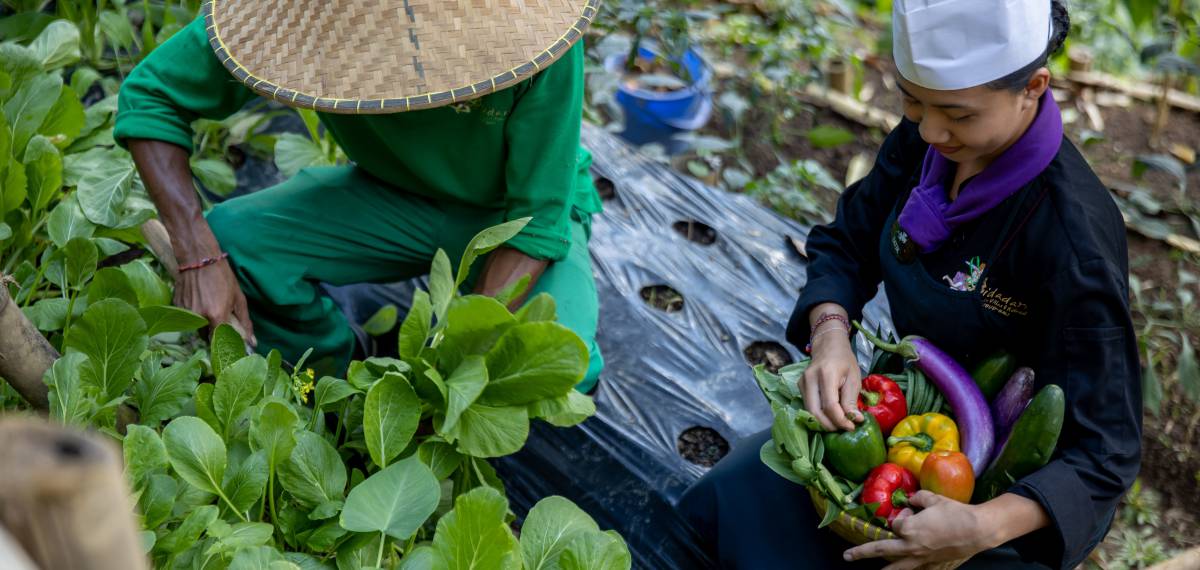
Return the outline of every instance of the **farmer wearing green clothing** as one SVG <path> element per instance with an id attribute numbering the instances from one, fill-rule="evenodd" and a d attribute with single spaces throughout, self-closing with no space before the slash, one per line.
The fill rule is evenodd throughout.
<path id="1" fill-rule="evenodd" d="M 114 137 L 129 149 L 168 230 L 181 267 L 175 301 L 216 323 L 238 321 L 259 351 L 279 348 L 290 363 L 312 346 L 314 359 L 329 358 L 342 370 L 355 351 L 355 335 L 344 316 L 318 285 L 397 281 L 427 272 L 437 249 L 445 249 L 455 265 L 473 234 L 499 223 L 527 217 L 532 219 L 519 235 L 489 255 L 467 283 L 474 292 L 491 296 L 529 274 L 531 295 L 547 291 L 557 300 L 559 321 L 576 332 L 589 347 L 590 365 L 579 389 L 591 389 L 604 363 L 595 342 L 598 306 L 588 249 L 591 216 L 602 209 L 589 175 L 590 154 L 580 146 L 584 57 L 578 40 L 597 9 L 593 0 L 485 3 L 462 0 L 403 0 L 294 3 L 289 0 L 216 0 L 207 4 L 199 18 L 158 48 L 134 70 L 122 86 Z M 191 121 L 199 118 L 220 119 L 237 111 L 258 94 L 291 106 L 313 109 L 353 163 L 345 166 L 306 169 L 278 186 L 219 204 L 205 218 L 193 187 L 188 160 L 192 147 Z"/>

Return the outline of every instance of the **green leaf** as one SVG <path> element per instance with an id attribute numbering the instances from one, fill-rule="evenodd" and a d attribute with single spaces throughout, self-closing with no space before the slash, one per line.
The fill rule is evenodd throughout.
<path id="1" fill-rule="evenodd" d="M 9 42 L 19 42 L 23 43 L 32 39 L 42 32 L 47 25 L 55 20 L 55 14 L 36 11 L 23 11 L 0 19 L 0 37 Z"/>
<path id="2" fill-rule="evenodd" d="M 242 415 L 261 398 L 264 384 L 266 379 L 267 364 L 265 359 L 257 355 L 251 355 L 236 362 L 224 369 L 218 376 L 214 386 L 212 403 L 214 412 L 227 438 L 235 433 L 234 429 Z"/>
<path id="3" fill-rule="evenodd" d="M 371 336 L 381 336 L 389 332 L 396 327 L 398 316 L 398 308 L 393 304 L 387 304 L 382 307 L 362 325 L 364 331 Z"/>
<path id="4" fill-rule="evenodd" d="M 42 299 L 31 306 L 21 309 L 25 315 L 38 330 L 45 332 L 61 330 L 64 326 L 70 300 L 59 297 Z"/>
<path id="5" fill-rule="evenodd" d="M 519 309 L 515 316 L 518 322 L 525 323 L 529 322 L 552 321 L 557 320 L 556 305 L 552 296 L 548 293 L 543 292 L 527 302 L 524 306 Z"/>
<path id="6" fill-rule="evenodd" d="M 491 380 L 480 399 L 481 402 L 493 405 L 523 405 L 541 399 L 563 396 L 583 378 L 588 364 L 588 349 L 575 333 L 558 323 L 546 322 L 533 322 L 516 325 L 507 331 L 487 354 L 487 366 Z"/>
<path id="7" fill-rule="evenodd" d="M 53 200 L 61 195 L 62 185 L 62 159 L 59 151 L 45 136 L 37 135 L 32 138 L 25 149 L 24 161 L 26 173 L 27 187 L 27 198 L 35 211 L 40 212 L 44 211 Z"/>
<path id="8" fill-rule="evenodd" d="M 207 325 L 208 321 L 203 317 L 188 310 L 167 305 L 159 305 L 157 306 L 147 306 L 139 309 L 139 313 L 147 325 L 147 335 L 152 336 L 163 333 L 189 332 L 197 330 Z"/>
<path id="9" fill-rule="evenodd" d="M 522 567 L 520 547 L 505 521 L 507 503 L 497 490 L 484 486 L 456 497 L 454 510 L 439 520 L 433 542 L 433 547 L 437 554 L 436 568 L 447 570 L 470 570 L 479 568 L 516 570 Z"/>
<path id="10" fill-rule="evenodd" d="M 232 167 L 222 159 L 208 159 L 192 158 L 190 162 L 191 171 L 206 189 L 215 194 L 224 197 L 233 192 L 237 185 L 236 175 Z"/>
<path id="11" fill-rule="evenodd" d="M 448 478 L 462 464 L 463 456 L 456 451 L 452 445 L 446 442 L 431 439 L 424 442 L 418 447 L 418 456 L 422 462 L 429 466 L 437 479 L 442 480 Z"/>
<path id="12" fill-rule="evenodd" d="M 399 570 L 432 570 L 434 567 L 436 554 L 432 547 L 427 545 L 421 545 L 406 553 L 400 564 Z"/>
<path id="13" fill-rule="evenodd" d="M 88 301 L 94 303 L 107 299 L 116 299 L 124 302 L 132 307 L 138 306 L 136 294 L 125 273 L 116 267 L 106 267 L 99 270 L 94 276 L 88 289 Z"/>
<path id="14" fill-rule="evenodd" d="M 13 232 L 11 227 L 6 223 L 0 222 L 0 243 L 9 239 L 13 236 Z"/>
<path id="15" fill-rule="evenodd" d="M 68 425 L 84 425 L 90 418 L 94 400 L 87 395 L 83 389 L 80 370 L 87 360 L 87 356 L 79 353 L 68 353 L 55 361 L 45 374 L 44 381 L 48 387 L 49 409 L 51 416 Z"/>
<path id="16" fill-rule="evenodd" d="M 101 260 L 130 250 L 130 247 L 121 242 L 114 239 L 103 237 L 98 238 L 93 238 L 93 242 L 99 249 Z"/>
<path id="17" fill-rule="evenodd" d="M 142 379 L 133 386 L 132 398 L 139 411 L 140 423 L 152 427 L 179 414 L 196 389 L 201 372 L 199 363 L 194 360 L 177 362 L 166 368 L 161 367 L 159 360 L 154 358 L 148 358 L 142 362 Z"/>
<path id="18" fill-rule="evenodd" d="M 98 251 L 88 238 L 75 238 L 68 243 L 64 250 L 66 257 L 65 263 L 66 279 L 72 289 L 81 290 L 84 283 L 94 275 L 99 262 Z"/>
<path id="19" fill-rule="evenodd" d="M 307 536 L 303 538 L 305 545 L 314 552 L 328 552 L 333 550 L 341 539 L 348 534 L 348 531 L 342 528 L 339 521 L 332 520 L 311 531 Z"/>
<path id="20" fill-rule="evenodd" d="M 1147 346 L 1146 351 L 1146 359 L 1147 365 L 1143 370 L 1142 379 L 1143 401 L 1144 407 L 1156 416 L 1160 415 L 1163 396 L 1163 389 L 1155 368 L 1153 357 Z"/>
<path id="21" fill-rule="evenodd" d="M 493 298 L 477 295 L 455 298 L 450 304 L 446 316 L 445 338 L 439 347 L 440 365 L 451 369 L 457 367 L 462 357 L 487 353 L 504 333 L 517 324 L 516 320 L 506 307 Z"/>
<path id="22" fill-rule="evenodd" d="M 236 510 L 244 515 L 263 497 L 268 484 L 269 472 L 268 450 L 260 449 L 247 457 L 238 467 L 226 473 L 221 486 L 225 495 Z"/>
<path id="23" fill-rule="evenodd" d="M 844 145 L 855 141 L 855 135 L 850 131 L 837 127 L 826 125 L 820 125 L 807 132 L 807 137 L 814 148 L 821 149 L 831 148 Z"/>
<path id="24" fill-rule="evenodd" d="M 258 546 L 239 550 L 230 563 L 227 570 L 299 570 L 299 567 L 287 561 L 283 554 L 271 546 Z"/>
<path id="25" fill-rule="evenodd" d="M 141 425 L 134 424 L 128 426 L 126 435 L 122 442 L 125 467 L 128 478 L 135 488 L 140 488 L 149 481 L 150 477 L 155 474 L 164 473 L 169 465 L 165 447 L 157 432 L 152 428 Z"/>
<path id="26" fill-rule="evenodd" d="M 114 227 L 120 223 L 124 204 L 129 195 L 133 180 L 136 173 L 133 162 L 127 156 L 122 159 L 117 159 L 100 162 L 92 169 L 86 172 L 79 181 L 76 194 L 82 211 L 88 220 L 98 225 Z"/>
<path id="27" fill-rule="evenodd" d="M 280 465 L 278 473 L 281 485 L 298 501 L 308 507 L 314 507 L 327 502 L 341 500 L 347 483 L 347 470 L 338 452 L 327 440 L 313 432 L 301 431 L 296 436 L 296 443 L 287 460 Z"/>
<path id="28" fill-rule="evenodd" d="M 579 424 L 595 414 L 596 410 L 594 401 L 590 397 L 575 390 L 570 390 L 567 395 L 556 398 L 539 400 L 528 405 L 530 419 L 541 419 L 557 427 L 571 427 Z"/>
<path id="29" fill-rule="evenodd" d="M 67 195 L 51 212 L 47 221 L 47 232 L 52 242 L 58 247 L 64 247 L 70 240 L 80 237 L 91 237 L 97 228 L 83 213 L 76 199 L 76 195 L 72 193 Z"/>
<path id="30" fill-rule="evenodd" d="M 62 85 L 61 77 L 53 74 L 39 74 L 24 82 L 19 80 L 15 81 L 16 91 L 4 106 L 3 111 L 12 132 L 11 147 L 13 156 L 23 156 L 26 145 L 42 125 L 58 98 Z"/>
<path id="31" fill-rule="evenodd" d="M 69 86 L 61 86 L 59 95 L 37 131 L 55 141 L 58 147 L 65 147 L 79 135 L 86 122 L 86 116 L 84 108 L 74 91 Z"/>
<path id="32" fill-rule="evenodd" d="M 196 389 L 194 400 L 196 411 L 196 415 L 204 421 L 215 430 L 222 428 L 216 417 L 215 413 L 212 409 L 212 404 L 213 384 L 207 383 L 201 383 Z"/>
<path id="33" fill-rule="evenodd" d="M 367 447 L 373 462 L 380 467 L 386 467 L 409 443 L 417 428 L 421 413 L 421 403 L 407 380 L 400 374 L 389 372 L 369 390 L 366 397 L 363 427 Z"/>
<path id="34" fill-rule="evenodd" d="M 154 551 L 166 554 L 179 554 L 196 543 L 200 536 L 212 523 L 218 519 L 218 510 L 216 506 L 210 505 L 205 505 L 190 512 L 180 525 L 176 529 L 157 541 Z"/>
<path id="35" fill-rule="evenodd" d="M 315 408 L 319 410 L 328 410 L 332 405 L 361 392 L 350 385 L 347 381 L 337 378 L 325 376 L 321 378 L 317 383 L 315 389 Z"/>
<path id="36" fill-rule="evenodd" d="M 341 545 L 337 550 L 336 561 L 338 570 L 360 570 L 373 568 L 377 561 L 378 551 L 381 547 L 382 534 L 377 533 L 356 535 Z M 383 547 L 388 546 L 383 543 Z"/>
<path id="37" fill-rule="evenodd" d="M 433 313 L 436 318 L 439 327 L 445 326 L 446 312 L 454 295 L 456 287 L 451 271 L 450 260 L 444 251 L 439 249 L 436 253 L 432 263 L 429 279 L 429 293 L 431 298 Z"/>
<path id="38" fill-rule="evenodd" d="M 408 540 L 436 510 L 440 496 L 440 486 L 432 471 L 416 457 L 410 457 L 392 465 L 373 475 L 350 491 L 341 518 L 341 525 L 348 530 L 356 532 L 381 532 L 400 540 Z"/>
<path id="39" fill-rule="evenodd" d="M 210 344 L 211 361 L 214 375 L 219 377 L 222 371 L 234 363 L 247 356 L 245 341 L 236 331 L 233 327 L 227 324 L 221 324 L 214 330 Z"/>
<path id="40" fill-rule="evenodd" d="M 760 449 L 760 460 L 769 468 L 780 476 L 794 483 L 801 485 L 805 485 L 812 482 L 800 478 L 791 467 L 792 459 L 777 450 L 775 440 L 767 440 Z"/>
<path id="41" fill-rule="evenodd" d="M 138 498 L 138 507 L 143 516 L 142 527 L 150 529 L 159 528 L 171 515 L 178 491 L 178 484 L 175 478 L 169 475 L 161 474 L 149 475 L 145 488 Z"/>
<path id="42" fill-rule="evenodd" d="M 399 336 L 399 354 L 402 358 L 411 359 L 417 359 L 421 351 L 426 345 L 431 327 L 433 311 L 430 295 L 423 290 L 418 289 L 414 293 L 412 305 L 401 325 Z"/>
<path id="43" fill-rule="evenodd" d="M 274 530 L 271 524 L 258 522 L 240 522 L 231 526 L 230 530 L 205 551 L 205 555 L 211 555 L 235 552 L 247 548 L 251 548 L 268 544 L 271 540 Z M 256 570 L 262 567 L 252 566 Z M 280 555 L 277 559 L 283 559 Z"/>
<path id="44" fill-rule="evenodd" d="M 515 453 L 523 446 L 528 436 L 529 420 L 525 406 L 493 407 L 476 403 L 463 412 L 454 431 L 445 433 L 456 440 L 458 452 L 481 458 L 498 457 Z"/>
<path id="45" fill-rule="evenodd" d="M 337 516 L 340 512 L 344 505 L 344 501 L 329 501 L 319 504 L 309 513 L 308 518 L 311 520 L 326 520 Z"/>
<path id="46" fill-rule="evenodd" d="M 1195 352 L 1186 333 L 1181 333 L 1182 345 L 1180 355 L 1177 376 L 1185 394 L 1195 403 L 1200 403 L 1200 368 L 1197 364 Z"/>
<path id="47" fill-rule="evenodd" d="M 81 66 L 75 68 L 70 77 L 70 87 L 79 99 L 83 99 L 91 88 L 101 77 L 98 71 L 90 67 Z"/>
<path id="48" fill-rule="evenodd" d="M 123 14 L 110 10 L 104 10 L 99 15 L 99 30 L 111 45 L 127 51 L 135 45 L 136 37 L 131 22 Z"/>
<path id="49" fill-rule="evenodd" d="M 466 357 L 445 382 L 448 398 L 445 416 L 442 426 L 443 431 L 453 431 L 457 424 L 463 412 L 479 398 L 488 382 L 488 373 L 484 358 L 478 355 Z"/>
<path id="50" fill-rule="evenodd" d="M 524 274 L 519 280 L 515 281 L 497 293 L 494 297 L 499 303 L 506 307 L 529 291 L 531 279 L 529 274 Z"/>
<path id="51" fill-rule="evenodd" d="M 459 287 L 466 279 L 475 260 L 480 256 L 487 254 L 518 234 L 532 218 L 527 217 L 507 222 L 484 230 L 473 237 L 467 246 L 461 259 L 457 276 L 454 287 Z"/>
<path id="52" fill-rule="evenodd" d="M 542 499 L 530 510 L 521 530 L 520 544 L 526 570 L 538 570 L 559 568 L 559 557 L 571 542 L 578 538 L 591 533 L 599 533 L 598 527 L 591 517 L 570 501 L 561 497 L 553 496 Z"/>
<path id="53" fill-rule="evenodd" d="M 148 338 L 145 333 L 145 325 L 136 311 L 129 304 L 117 299 L 105 299 L 89 306 L 82 317 L 74 324 L 68 334 L 66 345 L 68 349 L 87 355 L 88 359 L 81 368 L 80 378 L 84 384 L 92 386 L 103 402 L 122 396 L 133 381 L 133 376 L 138 366 L 141 354 L 147 346 Z"/>
<path id="54" fill-rule="evenodd" d="M 221 492 L 221 484 L 227 464 L 226 449 L 224 443 L 220 437 L 208 424 L 196 417 L 184 416 L 172 420 L 163 431 L 163 440 L 172 466 L 179 476 L 194 487 L 209 493 L 217 494 Z"/>
<path id="55" fill-rule="evenodd" d="M 589 533 L 574 540 L 561 555 L 559 567 L 563 570 L 629 570 L 632 566 L 631 555 L 622 537 L 614 531 Z"/>
<path id="56" fill-rule="evenodd" d="M 4 159 L 0 157 L 0 171 L 6 171 L 0 181 L 0 215 L 5 215 L 18 209 L 26 199 L 27 191 L 27 184 L 25 170 L 22 164 L 15 158 L 8 161 L 7 169 L 3 167 Z"/>
<path id="57" fill-rule="evenodd" d="M 165 305 L 170 305 L 172 301 L 172 294 L 170 289 L 153 268 L 144 260 L 135 260 L 119 267 L 126 275 L 137 296 L 139 306 L 146 307 Z"/>
<path id="58" fill-rule="evenodd" d="M 276 472 L 278 467 L 290 457 L 292 451 L 296 444 L 295 432 L 299 424 L 299 417 L 288 405 L 274 400 L 263 404 L 258 415 L 251 428 L 251 436 L 256 448 L 265 451 L 269 469 Z"/>
<path id="59" fill-rule="evenodd" d="M 292 177 L 302 169 L 306 167 L 331 165 L 321 147 L 305 136 L 293 133 L 282 133 L 278 138 L 274 148 L 274 157 L 275 163 L 281 174 L 287 178 Z"/>

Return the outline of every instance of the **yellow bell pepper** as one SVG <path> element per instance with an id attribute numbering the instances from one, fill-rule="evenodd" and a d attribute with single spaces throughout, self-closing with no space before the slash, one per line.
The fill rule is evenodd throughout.
<path id="1" fill-rule="evenodd" d="M 888 462 L 897 464 L 905 468 L 915 476 L 920 477 L 921 469 L 927 456 L 934 451 L 960 451 L 960 445 L 958 429 L 952 418 L 936 413 L 928 413 L 921 415 L 911 415 L 902 420 L 896 425 L 887 441 L 888 449 Z"/>

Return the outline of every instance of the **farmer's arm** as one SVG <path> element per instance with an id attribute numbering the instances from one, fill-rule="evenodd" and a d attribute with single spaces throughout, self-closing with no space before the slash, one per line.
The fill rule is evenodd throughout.
<path id="1" fill-rule="evenodd" d="M 570 217 L 579 150 L 584 86 L 583 69 L 583 45 L 579 43 L 546 69 L 534 76 L 529 87 L 518 99 L 505 126 L 508 155 L 506 170 L 506 220 L 532 217 L 528 225 L 504 247 L 492 253 L 481 275 L 477 290 L 486 294 L 493 294 L 525 274 L 531 274 L 534 283 L 548 263 L 566 258 L 570 245 Z"/>
<path id="2" fill-rule="evenodd" d="M 875 165 L 866 178 L 850 186 L 839 200 L 835 219 L 830 224 L 814 227 L 808 235 L 806 246 L 808 260 L 807 281 L 796 304 L 787 328 L 787 338 L 794 346 L 803 347 L 809 342 L 810 315 L 817 306 L 828 303 L 831 312 L 837 312 L 833 306 L 840 307 L 853 320 L 860 319 L 863 305 L 873 297 L 882 278 L 878 258 L 880 233 L 899 192 L 902 164 L 907 164 L 916 150 L 923 151 L 916 124 L 905 119 L 887 138 L 879 151 Z"/>
<path id="3" fill-rule="evenodd" d="M 135 68 L 123 84 L 119 96 L 114 138 L 130 151 L 162 221 L 169 231 L 175 255 L 181 264 L 194 263 L 204 258 L 219 255 L 221 251 L 213 234 L 203 217 L 201 205 L 194 188 L 188 159 L 192 149 L 192 121 L 199 118 L 221 119 L 239 109 L 255 95 L 229 75 L 208 46 L 203 18 L 197 18 L 157 49 Z M 236 313 L 254 343 L 244 300 L 228 265 L 223 262 L 218 265 L 183 274 L 176 286 L 176 303 L 199 313 L 214 324 L 228 320 L 230 312 Z"/>
<path id="4" fill-rule="evenodd" d="M 1140 466 L 1142 396 L 1137 341 L 1128 310 L 1127 272 L 1108 261 L 1099 259 L 1075 265 L 1057 277 L 1048 288 L 1054 314 L 1047 325 L 1047 350 L 1043 365 L 1035 369 L 1038 375 L 1063 387 L 1067 401 L 1063 427 L 1056 455 L 1048 465 L 1014 485 L 1010 492 L 1038 502 L 1051 518 L 1049 527 L 1018 540 L 1015 545 L 1023 555 L 1054 567 L 1074 567 L 1102 535 L 1119 500 L 1134 481 Z"/>

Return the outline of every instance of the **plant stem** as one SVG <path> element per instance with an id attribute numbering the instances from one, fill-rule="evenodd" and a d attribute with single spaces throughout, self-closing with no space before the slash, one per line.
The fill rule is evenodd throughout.
<path id="1" fill-rule="evenodd" d="M 380 535 L 380 546 L 379 546 L 376 566 L 377 568 L 382 567 L 383 554 L 386 543 L 386 536 L 381 530 Z"/>
<path id="2" fill-rule="evenodd" d="M 274 469 L 270 469 L 269 473 L 268 492 L 269 493 L 268 498 L 270 505 L 270 509 L 272 520 L 272 525 L 277 529 L 279 528 L 278 524 L 279 520 L 276 509 L 275 500 L 274 484 L 275 476 Z"/>
<path id="3" fill-rule="evenodd" d="M 220 488 L 219 486 L 214 484 L 214 489 L 216 490 L 218 495 L 243 522 L 250 522 L 248 517 L 237 509 L 236 507 Z"/>

